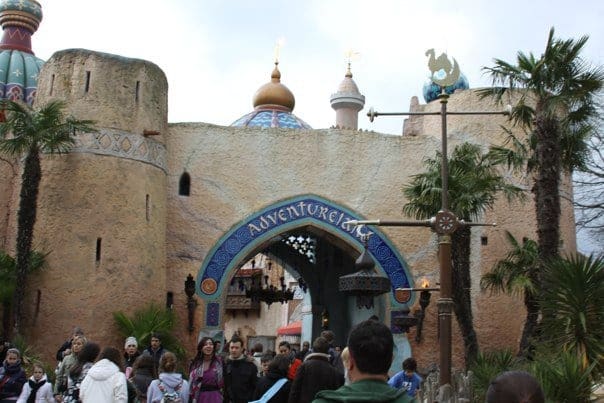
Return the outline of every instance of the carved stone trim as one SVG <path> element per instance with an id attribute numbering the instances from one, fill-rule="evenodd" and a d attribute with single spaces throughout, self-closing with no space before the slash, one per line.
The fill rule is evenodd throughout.
<path id="1" fill-rule="evenodd" d="M 150 164 L 158 168 L 167 173 L 166 149 L 165 145 L 140 135 L 112 129 L 102 129 L 95 133 L 79 133 L 76 137 L 76 143 L 70 152 L 89 153 L 100 155 L 106 155 L 138 161 Z"/>

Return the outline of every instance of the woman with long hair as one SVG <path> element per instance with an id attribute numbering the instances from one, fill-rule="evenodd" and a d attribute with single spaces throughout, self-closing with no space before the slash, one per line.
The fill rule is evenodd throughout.
<path id="1" fill-rule="evenodd" d="M 203 337 L 197 347 L 197 353 L 189 368 L 191 387 L 190 400 L 195 403 L 219 403 L 223 401 L 223 390 L 224 386 L 223 373 L 223 364 L 221 358 L 216 355 L 215 345 L 211 337 Z"/>
<path id="2" fill-rule="evenodd" d="M 62 402 L 63 395 L 67 390 L 69 372 L 76 363 L 77 361 L 77 356 L 87 342 L 87 338 L 82 335 L 78 335 L 73 338 L 69 349 L 70 353 L 64 356 L 56 371 L 56 375 L 54 389 L 53 389 L 55 398 L 59 403 Z"/>
<path id="3" fill-rule="evenodd" d="M 135 360 L 131 374 L 130 381 L 135 385 L 140 402 L 147 402 L 147 391 L 152 381 L 158 378 L 158 375 L 155 368 L 155 362 L 152 356 L 142 354 Z"/>
<path id="4" fill-rule="evenodd" d="M 110 347 L 105 347 L 101 353 L 98 360 L 90 369 L 81 384 L 79 396 L 81 400 L 85 402 L 89 398 L 95 402 L 120 403 L 126 403 L 128 400 L 127 383 L 125 374 L 123 373 L 124 367 L 124 361 L 122 355 L 116 348 Z"/>
<path id="5" fill-rule="evenodd" d="M 93 342 L 88 342 L 83 346 L 81 350 L 77 355 L 77 359 L 75 364 L 71 368 L 68 375 L 67 389 L 63 394 L 63 403 L 77 403 L 81 402 L 79 395 L 80 387 L 82 382 L 95 361 L 100 352 L 100 348 L 98 344 Z"/>

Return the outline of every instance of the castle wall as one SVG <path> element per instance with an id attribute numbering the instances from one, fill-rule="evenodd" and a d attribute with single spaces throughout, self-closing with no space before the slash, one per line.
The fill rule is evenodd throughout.
<path id="1" fill-rule="evenodd" d="M 295 130 L 224 127 L 201 123 L 167 124 L 167 83 L 164 74 L 152 63 L 82 50 L 57 51 L 44 67 L 39 78 L 38 104 L 56 98 L 66 100 L 68 111 L 80 119 L 95 119 L 99 132 L 80 134 L 73 152 L 65 156 L 45 156 L 34 243 L 37 249 L 50 250 L 48 270 L 30 279 L 26 301 L 27 333 L 49 358 L 73 325 L 82 326 L 93 340 L 122 347 L 110 314 L 118 309 L 130 313 L 153 302 L 164 303 L 167 291 L 174 294 L 174 310 L 180 319 L 175 333 L 193 355 L 199 330 L 203 327 L 207 305 L 197 297 L 194 333 L 186 331 L 186 299 L 182 284 L 189 273 L 196 276 L 208 252 L 227 231 L 262 209 L 278 201 L 312 193 L 367 218 L 403 218 L 401 211 L 406 201 L 400 189 L 423 169 L 423 157 L 432 157 L 440 147 L 440 117 L 427 117 L 414 121 L 414 136 L 394 136 L 364 131 L 340 130 Z M 483 217 L 485 222 L 497 222 L 498 226 L 473 228 L 472 289 L 476 327 L 482 350 L 516 346 L 524 319 L 523 301 L 505 296 L 492 297 L 479 291 L 478 280 L 506 252 L 505 229 L 513 232 L 516 237 L 536 237 L 531 193 L 525 203 L 501 201 Z M 437 274 L 437 237 L 425 228 L 379 228 L 406 260 L 414 277 Z M 466 140 L 485 146 L 503 141 L 501 116 L 450 116 L 448 125 L 450 149 Z M 425 365 L 438 362 L 436 292 L 426 314 L 421 344 L 411 341 L 414 356 Z M 471 90 L 451 96 L 449 110 L 492 110 L 496 107 L 478 99 Z M 575 249 L 572 209 L 565 203 L 561 222 L 565 250 Z M 453 358 L 457 366 L 462 362 L 463 344 L 454 321 Z M 180 196 L 178 191 L 179 179 L 185 171 L 191 176 L 190 196 Z M 509 175 L 517 183 L 530 190 L 530 177 Z M 7 240 L 14 228 L 14 216 L 5 223 Z M 438 112 L 439 102 L 417 107 Z M 16 212 L 18 195 L 13 190 L 11 210 Z M 572 193 L 567 179 L 564 192 Z M 3 179 L 0 186 L 9 188 L 9 182 Z M 408 336 L 413 341 L 414 328 Z"/>
<path id="2" fill-rule="evenodd" d="M 26 298 L 26 331 L 39 349 L 51 357 L 73 326 L 81 326 L 91 340 L 122 347 L 123 341 L 118 335 L 112 314 L 117 310 L 129 314 L 154 302 L 162 306 L 166 304 L 166 150 L 163 143 L 167 130 L 167 81 L 162 71 L 152 63 L 79 49 L 56 52 L 40 72 L 37 103 L 42 104 L 54 99 L 66 101 L 66 112 L 79 119 L 93 119 L 96 131 L 89 133 L 77 133 L 75 145 L 69 155 L 43 156 L 43 174 L 38 201 L 38 216 L 34 236 L 35 248 L 48 252 L 48 269 L 30 278 Z"/>
<path id="3" fill-rule="evenodd" d="M 168 281 L 169 287 L 176 288 L 188 273 L 196 274 L 209 251 L 223 234 L 252 214 L 277 201 L 303 194 L 314 194 L 346 207 L 368 218 L 403 218 L 401 210 L 406 201 L 400 189 L 411 180 L 411 176 L 423 169 L 422 160 L 440 148 L 440 117 L 426 117 L 421 124 L 421 136 L 392 136 L 375 133 L 340 130 L 293 130 L 238 128 L 189 123 L 171 124 L 168 145 L 170 151 L 168 191 L 168 271 L 176 274 Z M 473 248 L 472 264 L 474 311 L 481 349 L 487 350 L 506 346 L 516 348 L 524 319 L 524 308 L 521 300 L 504 296 L 492 297 L 481 292 L 479 286 L 480 274 L 490 270 L 495 261 L 503 257 L 507 249 L 504 238 L 505 230 L 510 230 L 518 237 L 527 236 L 535 238 L 532 196 L 528 193 L 525 203 L 497 201 L 496 210 L 485 213 L 484 222 L 498 222 L 497 227 L 478 227 L 473 229 Z M 409 264 L 415 277 L 438 274 L 436 236 L 424 228 L 381 228 Z M 500 127 L 504 117 L 450 117 L 449 122 L 449 150 L 465 140 L 485 146 L 504 140 Z M 436 292 L 427 312 L 421 344 L 412 343 L 413 352 L 423 363 L 438 362 Z M 481 101 L 470 90 L 450 97 L 450 110 L 494 110 L 495 106 Z M 575 244 L 571 214 L 565 208 L 562 219 L 564 246 L 572 251 Z M 183 171 L 191 174 L 191 196 L 178 196 L 178 181 Z M 462 362 L 463 349 L 457 328 L 454 323 L 454 363 Z M 206 313 L 203 304 L 197 309 L 196 330 L 201 327 Z M 529 191 L 529 179 L 521 175 L 515 181 Z M 426 106 L 426 110 L 438 110 L 441 105 L 437 102 Z M 487 245 L 482 245 L 482 237 L 486 237 Z"/>

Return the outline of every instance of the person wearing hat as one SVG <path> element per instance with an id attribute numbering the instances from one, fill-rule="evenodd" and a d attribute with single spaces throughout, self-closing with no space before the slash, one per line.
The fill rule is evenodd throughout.
<path id="1" fill-rule="evenodd" d="M 130 373 L 136 359 L 140 354 L 138 350 L 138 343 L 136 338 L 132 336 L 126 338 L 124 348 L 124 360 L 126 377 L 129 378 Z"/>

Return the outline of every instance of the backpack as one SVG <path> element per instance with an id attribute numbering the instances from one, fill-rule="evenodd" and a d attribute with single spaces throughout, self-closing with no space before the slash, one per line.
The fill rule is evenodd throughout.
<path id="1" fill-rule="evenodd" d="M 168 391 L 160 379 L 158 384 L 158 387 L 163 396 L 159 403 L 183 403 L 179 393 L 183 383 L 182 380 L 172 391 Z"/>

